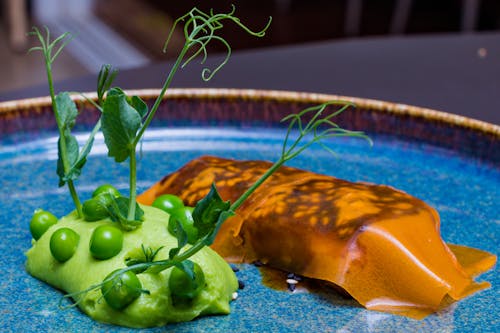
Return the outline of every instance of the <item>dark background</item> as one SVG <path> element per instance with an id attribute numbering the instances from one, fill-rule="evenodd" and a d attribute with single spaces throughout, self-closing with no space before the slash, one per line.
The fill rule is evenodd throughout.
<path id="1" fill-rule="evenodd" d="M 355 31 L 346 31 L 349 0 L 303 0 L 273 1 L 269 0 L 235 1 L 226 0 L 204 1 L 174 1 L 152 0 L 145 1 L 127 0 L 109 0 L 96 2 L 96 12 L 99 17 L 124 34 L 140 48 L 154 58 L 165 57 L 156 46 L 161 45 L 165 35 L 161 33 L 167 27 L 163 15 L 175 18 L 184 14 L 194 6 L 205 11 L 213 9 L 222 13 L 230 10 L 233 3 L 237 9 L 237 16 L 251 28 L 257 30 L 265 25 L 269 16 L 273 18 L 272 26 L 264 39 L 256 39 L 238 32 L 237 38 L 231 39 L 228 35 L 238 30 L 229 28 L 226 34 L 234 49 L 245 49 L 249 48 L 292 44 L 335 39 L 391 35 L 397 34 L 410 35 L 439 33 L 464 32 L 462 18 L 468 1 L 477 2 L 478 9 L 474 27 L 469 32 L 474 32 L 500 30 L 500 0 L 412 0 L 407 19 L 399 31 L 395 33 L 390 29 L 398 6 L 398 0 L 369 0 L 361 1 L 359 24 L 355 26 Z M 137 14 L 129 16 L 115 15 L 127 9 Z"/>
<path id="2" fill-rule="evenodd" d="M 234 51 L 230 63 L 225 66 L 223 74 L 206 84 L 199 79 L 199 68 L 190 65 L 176 77 L 172 87 L 223 87 L 291 90 L 328 93 L 377 99 L 432 108 L 495 123 L 500 123 L 500 0 L 282 0 L 211 1 L 111 0 L 101 1 L 81 0 L 26 0 L 29 26 L 54 23 L 53 19 L 41 21 L 33 14 L 41 1 L 54 2 L 59 6 L 77 3 L 90 3 L 92 14 L 137 48 L 147 58 L 145 63 L 121 67 L 116 57 L 107 51 L 96 49 L 108 57 L 94 66 L 85 65 L 71 51 L 71 45 L 58 58 L 54 71 L 57 89 L 83 91 L 95 90 L 95 75 L 101 64 L 112 63 L 121 69 L 117 83 L 128 89 L 161 87 L 165 68 L 169 68 L 182 39 L 181 28 L 177 30 L 169 52 L 165 54 L 160 51 L 174 19 L 184 14 L 195 5 L 206 12 L 211 8 L 218 12 L 230 11 L 232 2 L 236 7 L 236 15 L 252 29 L 259 30 L 266 24 L 269 16 L 273 17 L 273 23 L 263 39 L 251 37 L 230 24 L 224 27 L 224 37 L 229 41 Z M 24 48 L 15 48 L 6 43 L 8 31 L 6 6 L 0 6 L 2 13 L 0 23 L 0 101 L 46 95 L 47 91 L 44 67 L 39 54 L 27 54 L 26 49 L 34 44 L 29 39 Z M 214 42 L 210 51 L 209 63 L 215 64 L 224 49 Z M 62 20 L 83 19 L 83 26 L 90 26 L 81 11 L 77 11 L 72 18 L 62 13 Z M 470 21 L 464 19 L 469 4 L 477 4 L 476 16 Z M 405 18 L 399 22 L 401 4 L 410 4 Z M 87 36 L 77 33 L 76 38 L 80 40 Z M 3 0 L 3 4 L 18 0 Z M 357 11 L 351 9 L 360 4 Z"/>

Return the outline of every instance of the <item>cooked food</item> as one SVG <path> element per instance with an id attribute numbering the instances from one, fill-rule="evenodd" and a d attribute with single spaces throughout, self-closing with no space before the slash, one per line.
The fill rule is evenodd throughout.
<path id="1" fill-rule="evenodd" d="M 252 194 L 236 212 L 236 216 L 230 218 L 222 226 L 212 246 L 220 255 L 233 262 L 253 262 L 258 260 L 270 266 L 312 278 L 331 282 L 344 289 L 361 304 L 369 309 L 396 313 L 420 318 L 440 308 L 450 299 L 457 300 L 489 286 L 487 282 L 475 283 L 473 276 L 489 269 L 495 264 L 496 257 L 483 251 L 457 246 L 450 247 L 441 239 L 439 215 L 434 209 L 421 200 L 388 186 L 350 182 L 289 167 L 282 167 Z M 160 195 L 168 193 L 180 196 L 186 205 L 193 205 L 207 194 L 214 182 L 223 200 L 234 201 L 270 167 L 271 163 L 260 161 L 238 161 L 208 156 L 191 161 L 179 170 L 167 176 L 138 197 L 139 203 L 150 204 Z M 458 253 L 465 266 L 460 263 L 453 251 Z"/>

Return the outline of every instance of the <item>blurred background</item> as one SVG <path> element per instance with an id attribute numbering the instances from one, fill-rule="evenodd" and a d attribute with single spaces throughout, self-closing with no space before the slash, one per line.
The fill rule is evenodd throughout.
<path id="1" fill-rule="evenodd" d="M 168 59 L 176 55 L 175 49 L 180 45 L 181 35 L 174 36 L 171 52 L 164 54 L 161 49 L 174 19 L 185 13 L 195 5 L 202 10 L 230 11 L 232 2 L 237 8 L 237 15 L 251 28 L 257 30 L 265 25 L 269 16 L 273 16 L 273 25 L 264 39 L 256 39 L 229 27 L 224 35 L 231 43 L 233 50 L 267 47 L 337 39 L 424 34 L 465 33 L 500 30 L 500 1 L 496 0 L 296 0 L 258 0 L 236 1 L 214 0 L 210 1 L 112 0 L 101 1 L 85 0 L 2 0 L 0 11 L 0 93 L 40 84 L 46 81 L 41 55 L 26 52 L 35 42 L 34 38 L 25 36 L 33 25 L 49 27 L 54 37 L 68 30 L 76 36 L 54 66 L 55 81 L 98 72 L 102 63 L 110 63 L 121 69 L 133 68 Z M 211 52 L 221 51 L 215 45 Z M 234 32 L 238 32 L 237 36 L 230 36 Z"/>

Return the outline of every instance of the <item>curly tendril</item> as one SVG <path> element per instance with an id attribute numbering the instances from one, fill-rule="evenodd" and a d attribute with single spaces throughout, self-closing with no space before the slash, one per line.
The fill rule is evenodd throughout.
<path id="1" fill-rule="evenodd" d="M 231 55 L 231 48 L 228 42 L 223 38 L 217 35 L 216 31 L 223 28 L 223 21 L 232 21 L 250 35 L 258 37 L 263 37 L 270 26 L 272 20 L 271 16 L 264 28 L 259 31 L 254 31 L 241 22 L 240 19 L 234 16 L 236 6 L 232 5 L 231 11 L 227 13 L 214 14 L 213 9 L 206 13 L 196 8 L 194 8 L 186 14 L 178 18 L 173 24 L 163 48 L 163 52 L 166 52 L 169 43 L 177 26 L 181 22 L 185 22 L 183 30 L 186 43 L 185 47 L 186 51 L 191 49 L 197 47 L 196 51 L 182 63 L 181 69 L 202 53 L 201 64 L 204 64 L 207 58 L 207 46 L 210 42 L 215 41 L 220 42 L 226 48 L 226 55 L 221 63 L 212 69 L 206 67 L 202 71 L 202 80 L 208 81 L 227 63 Z"/>

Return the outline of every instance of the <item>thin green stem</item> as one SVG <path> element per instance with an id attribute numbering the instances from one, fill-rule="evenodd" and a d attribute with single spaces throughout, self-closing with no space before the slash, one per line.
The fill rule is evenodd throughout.
<path id="1" fill-rule="evenodd" d="M 57 108 L 57 104 L 55 98 L 55 93 L 53 84 L 52 73 L 50 58 L 50 54 L 44 52 L 45 58 L 45 64 L 52 106 L 58 129 L 60 138 L 59 141 L 60 153 L 62 157 L 63 168 L 65 173 L 69 173 L 70 166 L 67 157 L 67 150 L 66 143 L 64 139 L 64 130 L 61 124 L 59 113 Z M 82 206 L 81 202 L 76 191 L 73 180 L 69 179 L 67 181 L 69 191 L 72 198 L 74 202 L 77 213 L 79 218 L 83 217 Z M 46 52 L 50 52 L 48 49 Z"/>
<path id="2" fill-rule="evenodd" d="M 82 152 L 88 149 L 93 143 L 93 139 L 101 127 L 101 118 L 99 118 L 99 119 L 89 135 L 89 136 L 86 142 L 82 148 L 81 150 Z"/>
<path id="3" fill-rule="evenodd" d="M 206 60 L 207 56 L 206 47 L 209 42 L 216 40 L 222 43 L 226 47 L 227 53 L 222 63 L 212 70 L 204 68 L 202 72 L 202 76 L 203 80 L 207 81 L 227 63 L 231 53 L 230 45 L 222 38 L 214 34 L 215 30 L 222 28 L 221 20 L 230 19 L 247 32 L 255 36 L 262 37 L 269 26 L 270 20 L 264 29 L 258 32 L 253 32 L 244 25 L 238 19 L 231 16 L 235 9 L 233 5 L 233 10 L 227 14 L 214 14 L 210 11 L 210 15 L 203 13 L 195 8 L 185 15 L 175 21 L 173 27 L 168 36 L 164 48 L 164 53 L 172 35 L 173 31 L 179 22 L 188 19 L 183 28 L 186 41 L 169 73 L 157 98 L 143 123 L 138 130 L 132 143 L 132 147 L 130 155 L 130 198 L 128 216 L 128 220 L 133 220 L 135 216 L 136 180 L 136 158 L 135 153 L 137 145 L 141 140 L 145 131 L 149 126 L 163 99 L 165 94 L 178 70 L 191 61 L 201 53 L 203 53 L 202 63 Z M 191 56 L 184 60 L 188 51 L 198 44 L 199 49 Z"/>
<path id="4" fill-rule="evenodd" d="M 57 125 L 59 133 L 60 138 L 64 137 L 63 129 L 61 124 L 58 110 L 56 102 L 55 93 L 53 85 L 52 73 L 51 64 L 47 59 L 45 63 L 49 89 L 49 94 L 50 94 L 53 111 Z M 65 156 L 66 152 L 66 143 L 64 140 L 60 140 L 61 153 Z M 67 160 L 63 158 L 63 162 L 64 170 L 66 171 L 70 168 Z"/>
<path id="5" fill-rule="evenodd" d="M 184 57 L 190 47 L 191 44 L 186 43 L 180 53 L 177 59 L 169 73 L 165 82 L 160 92 L 147 116 L 147 117 L 137 134 L 133 143 L 134 150 L 153 118 L 162 101 L 167 89 L 169 88 L 172 81 L 177 71 L 181 65 Z"/>
<path id="6" fill-rule="evenodd" d="M 130 192 L 129 196 L 130 196 L 129 206 L 127 219 L 131 221 L 135 220 L 136 200 L 136 156 L 135 149 L 131 152 L 130 157 L 130 175 L 129 179 L 130 185 Z"/>
<path id="7" fill-rule="evenodd" d="M 158 272 L 169 268 L 188 259 L 205 247 L 207 243 L 208 239 L 210 235 L 207 235 L 199 240 L 185 251 L 174 256 L 173 258 L 169 259 L 155 261 L 144 263 L 135 264 L 121 270 L 121 273 L 131 270 L 137 271 L 147 269 L 153 268 L 153 271 Z"/>
<path id="8" fill-rule="evenodd" d="M 102 101 L 98 103 L 96 102 L 92 99 L 84 94 L 79 92 L 71 91 L 70 94 L 78 94 L 85 99 L 88 103 L 92 104 L 98 111 L 102 113 L 103 111 L 101 105 L 102 105 Z"/>
<path id="9" fill-rule="evenodd" d="M 135 220 L 136 200 L 136 152 L 136 148 L 138 143 L 141 139 L 145 131 L 149 125 L 159 107 L 164 96 L 172 81 L 175 74 L 179 68 L 186 53 L 189 48 L 189 44 L 185 44 L 169 74 L 154 104 L 148 114 L 143 124 L 139 130 L 132 144 L 133 148 L 131 151 L 129 164 L 130 166 L 130 188 L 129 197 L 130 197 L 128 214 L 127 219 L 130 220 Z"/>
<path id="10" fill-rule="evenodd" d="M 279 160 L 272 165 L 258 180 L 249 188 L 230 206 L 230 210 L 235 211 L 251 194 L 279 168 L 287 161 L 282 156 Z"/>
<path id="11" fill-rule="evenodd" d="M 82 218 L 83 216 L 82 205 L 78 196 L 75 188 L 74 183 L 72 180 L 68 180 L 67 182 L 70 193 L 75 205 L 77 213 L 79 218 Z"/>

